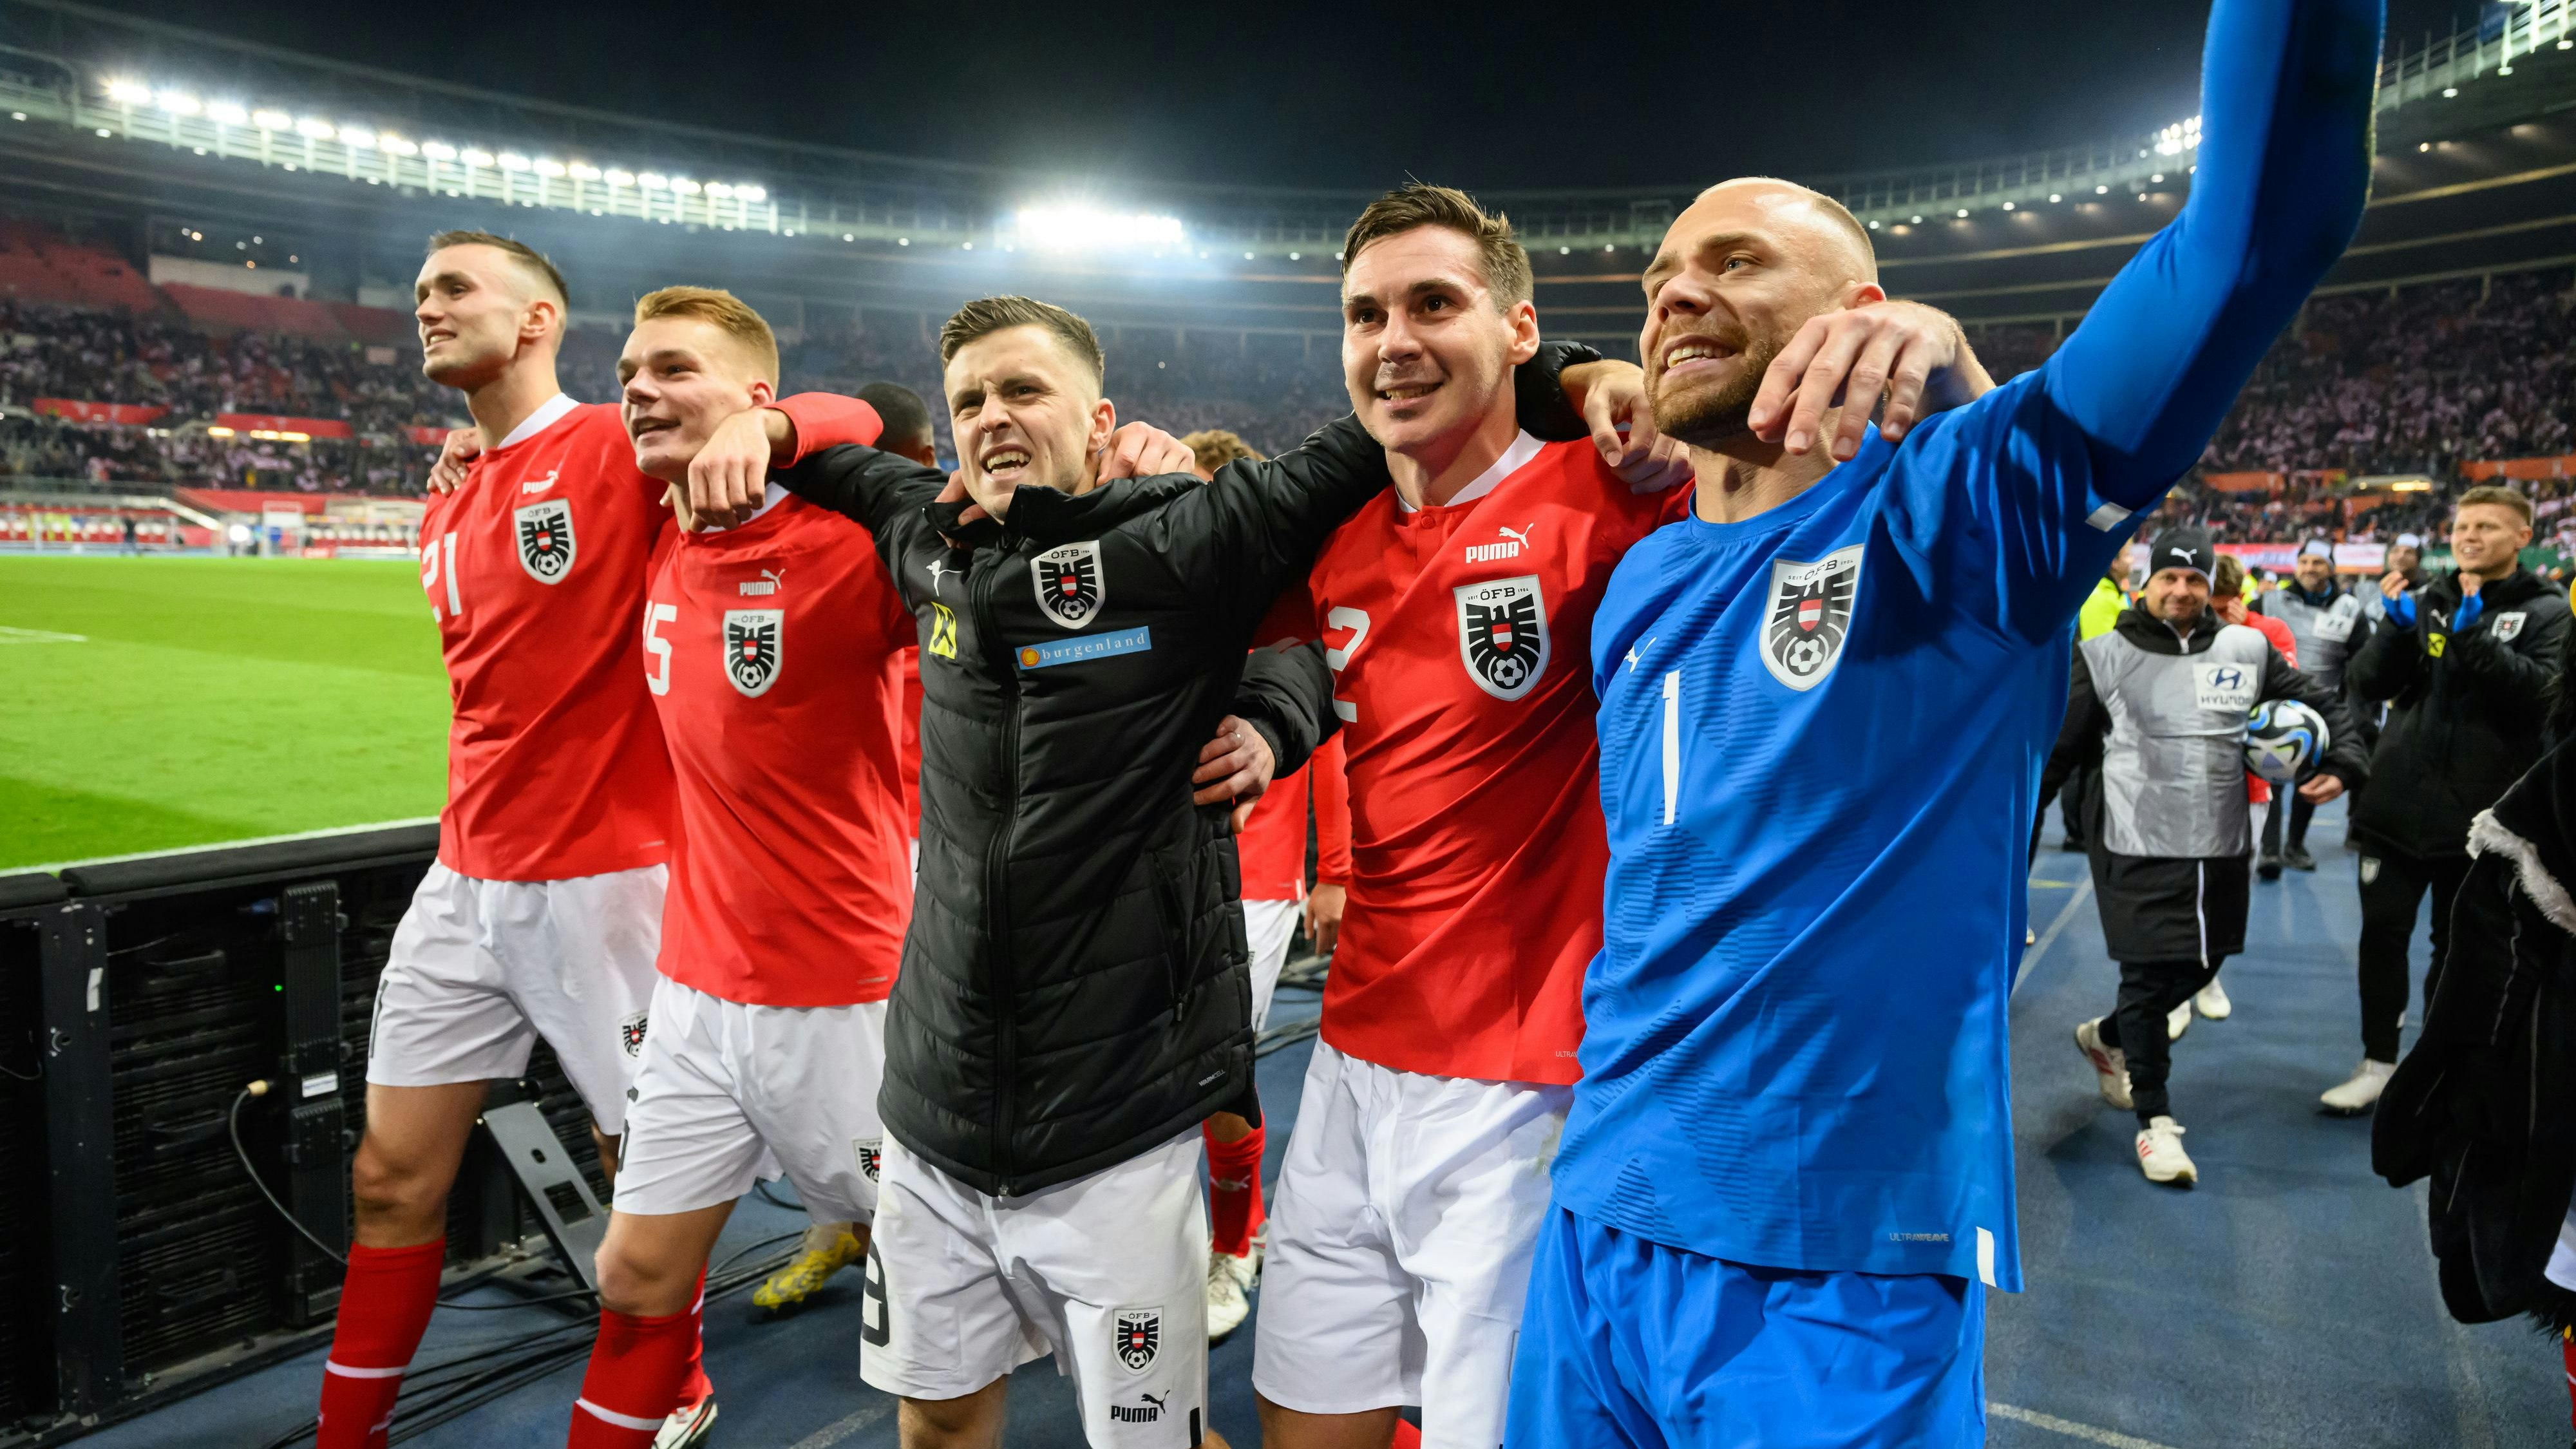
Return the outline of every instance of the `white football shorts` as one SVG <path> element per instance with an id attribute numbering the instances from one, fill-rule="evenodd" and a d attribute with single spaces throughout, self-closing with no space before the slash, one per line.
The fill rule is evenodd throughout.
<path id="1" fill-rule="evenodd" d="M 1072 1375 L 1086 1440 L 1094 1448 L 1189 1449 L 1206 1429 L 1208 1227 L 1200 1188 L 1201 1134 L 1195 1126 L 1186 1135 L 1126 1162 L 1024 1197 L 995 1198 L 962 1184 L 888 1140 L 874 1232 L 869 1244 L 862 1322 L 861 1377 L 876 1389 L 906 1397 L 940 1401 L 973 1393 L 1038 1357 L 1054 1353 L 1060 1373 Z"/>
<path id="2" fill-rule="evenodd" d="M 1253 1379 L 1259 1394 L 1284 1408 L 1315 1414 L 1355 1413 L 1396 1405 L 1419 1405 L 1425 1446 L 1485 1449 L 1502 1442 L 1513 1358 L 1537 1238 L 1550 1202 L 1549 1173 L 1570 1103 L 1571 1087 L 1408 1074 L 1343 1054 L 1319 1041 L 1314 1048 L 1281 1177 L 1271 1201 Z"/>
<path id="3" fill-rule="evenodd" d="M 431 1086 L 520 1076 L 539 1036 L 549 1044 L 601 1131 L 615 1137 L 622 1129 L 626 1091 L 639 1061 L 653 992 L 667 870 L 663 865 L 547 882 L 486 882 L 432 863 L 396 930 L 377 993 L 366 1074 L 371 1085 Z"/>
<path id="4" fill-rule="evenodd" d="M 615 1195 L 616 1211 L 632 1214 L 678 1214 L 737 1200 L 760 1179 L 784 1174 L 816 1221 L 868 1223 L 875 1213 L 884 1139 L 876 1102 L 883 1075 L 885 1002 L 829 1007 L 775 1007 L 732 1002 L 664 978 L 652 1000 L 651 1026 L 628 1108 Z"/>
<path id="5" fill-rule="evenodd" d="M 1303 909 L 1300 901 L 1242 900 L 1249 944 L 1252 991 L 1251 1027 L 1256 1034 L 1263 1029 Z"/>

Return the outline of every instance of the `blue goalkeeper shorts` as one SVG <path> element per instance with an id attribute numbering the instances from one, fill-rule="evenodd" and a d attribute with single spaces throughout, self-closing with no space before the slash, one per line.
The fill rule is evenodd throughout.
<path id="1" fill-rule="evenodd" d="M 1591 1221 L 1558 1207 L 1541 1232 L 1514 1368 L 1505 1449 L 1948 1449 L 1985 1443 L 1982 1286 L 1950 1276 L 1791 1271 L 1745 1265 L 1675 1249 Z"/>

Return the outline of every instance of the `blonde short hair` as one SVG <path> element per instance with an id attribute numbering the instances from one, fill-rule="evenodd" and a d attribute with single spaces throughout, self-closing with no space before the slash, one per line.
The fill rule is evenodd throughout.
<path id="1" fill-rule="evenodd" d="M 651 292 L 636 302 L 633 319 L 636 324 L 673 317 L 710 323 L 746 350 L 760 376 L 775 388 L 780 378 L 780 355 L 773 330 L 756 311 L 726 290 L 693 286 L 674 286 Z"/>

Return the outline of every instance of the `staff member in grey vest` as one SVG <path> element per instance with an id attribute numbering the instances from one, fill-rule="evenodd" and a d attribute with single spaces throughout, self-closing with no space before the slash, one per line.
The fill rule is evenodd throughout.
<path id="1" fill-rule="evenodd" d="M 2178 527 L 2154 539 L 2141 603 L 2123 613 L 2111 631 L 2080 644 L 2071 677 L 2068 716 L 2043 778 L 2042 795 L 2097 751 L 2101 760 L 2085 815 L 2093 824 L 2090 861 L 2107 948 L 2122 967 L 2115 1011 L 2077 1026 L 2074 1034 L 2107 1102 L 2137 1115 L 2136 1149 L 2150 1182 L 2191 1184 L 2197 1180 L 2167 1093 L 2169 1013 L 2214 979 L 2224 958 L 2242 950 L 2249 896 L 2251 842 L 2243 747 L 2248 712 L 2260 702 L 2295 698 L 2321 713 L 2333 735 L 2326 758 L 2298 794 L 2314 802 L 2330 801 L 2367 772 L 2340 698 L 2288 664 L 2257 629 L 2221 622 L 2209 605 L 2214 544 L 2201 529 Z"/>
<path id="2" fill-rule="evenodd" d="M 2337 582 L 2332 543 L 2312 537 L 2299 547 L 2293 580 L 2279 590 L 2261 595 L 2255 602 L 2255 609 L 2286 624 L 2293 638 L 2299 668 L 2324 689 L 2341 696 L 2346 658 L 2368 634 L 2364 602 Z M 2262 857 L 2296 870 L 2314 871 L 2316 862 L 2304 845 L 2316 803 L 2303 796 L 2292 796 L 2285 811 L 2278 800 L 2267 813 L 2262 838 Z M 2287 814 L 2287 840 L 2284 846 L 2283 817 Z M 2367 754 L 2367 738 L 2356 740 Z M 2278 866 L 2267 866 L 2267 874 L 2277 874 Z"/>

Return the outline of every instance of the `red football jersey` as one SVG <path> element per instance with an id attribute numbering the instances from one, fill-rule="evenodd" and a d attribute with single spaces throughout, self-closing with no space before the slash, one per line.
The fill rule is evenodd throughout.
<path id="1" fill-rule="evenodd" d="M 899 741 L 902 776 L 904 817 L 909 835 L 916 840 L 919 836 L 920 808 L 919 781 L 921 754 L 919 727 L 924 693 L 919 671 L 919 648 L 915 645 L 901 651 L 892 662 L 900 687 L 901 732 Z"/>
<path id="2" fill-rule="evenodd" d="M 893 657 L 917 636 L 864 526 L 790 495 L 737 529 L 683 536 L 657 568 L 641 630 L 642 674 L 668 738 L 680 821 L 663 921 L 659 968 L 674 981 L 725 1000 L 765 1006 L 833 1006 L 885 999 L 894 981 L 911 906 L 911 874 L 899 755 L 901 688 Z"/>
<path id="3" fill-rule="evenodd" d="M 660 864 L 668 858 L 672 800 L 669 766 L 642 672 L 636 621 L 656 544 L 670 524 L 662 483 L 639 472 L 618 406 L 575 404 L 560 396 L 533 415 L 505 445 L 480 454 L 457 492 L 429 499 L 420 536 L 421 581 L 438 623 L 453 703 L 447 802 L 441 816 L 440 861 L 461 874 L 488 880 L 542 881 Z M 876 437 L 874 409 L 853 399 L 809 393 L 778 404 L 795 422 L 800 452 Z"/>
<path id="4" fill-rule="evenodd" d="M 1349 855 L 1347 785 L 1342 779 L 1343 750 L 1338 734 L 1312 755 L 1308 765 L 1284 780 L 1274 782 L 1259 801 L 1237 842 L 1241 873 L 1241 895 L 1244 900 L 1299 901 L 1306 895 L 1307 824 L 1311 782 L 1314 803 L 1319 880 L 1338 884 L 1347 880 Z M 1341 807 L 1336 813 L 1327 802 L 1337 794 Z"/>
<path id="5" fill-rule="evenodd" d="M 1684 515 L 1690 489 L 1639 496 L 1606 467 L 1588 440 L 1544 445 L 1524 435 L 1490 472 L 1446 505 L 1409 511 L 1391 489 L 1346 522 L 1319 554 L 1293 628 L 1271 630 L 1325 641 L 1348 758 L 1352 870 L 1348 906 L 1323 1000 L 1322 1038 L 1339 1050 L 1401 1071 L 1564 1085 L 1579 1078 L 1582 972 L 1601 944 L 1600 914 L 1607 849 L 1598 795 L 1595 708 L 1587 655 L 1592 614 L 1621 555 L 1653 530 Z"/>

